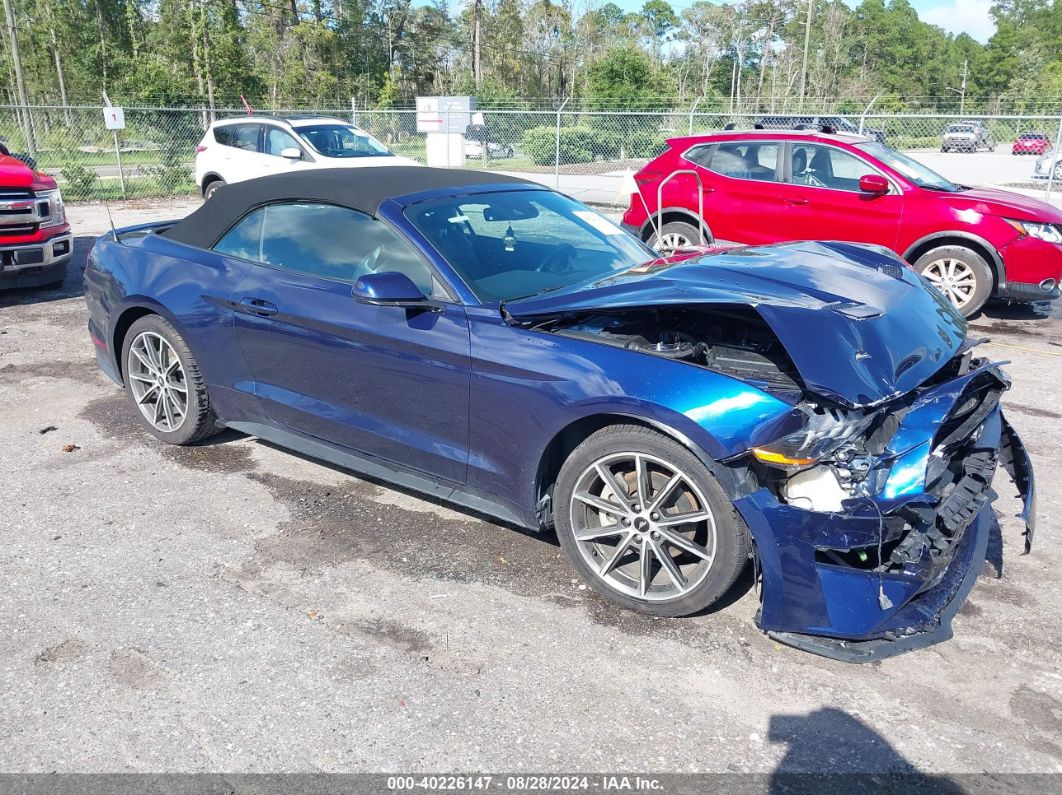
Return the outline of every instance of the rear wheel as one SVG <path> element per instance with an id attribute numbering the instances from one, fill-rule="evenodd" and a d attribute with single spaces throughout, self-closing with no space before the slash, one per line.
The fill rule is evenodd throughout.
<path id="1" fill-rule="evenodd" d="M 682 616 L 701 611 L 720 599 L 737 579 L 750 555 L 749 533 L 718 482 L 689 450 L 655 431 L 640 426 L 615 425 L 596 432 L 577 447 L 562 467 L 554 494 L 554 521 L 560 543 L 575 567 L 596 591 L 622 606 L 655 616 Z"/>
<path id="2" fill-rule="evenodd" d="M 701 242 L 700 231 L 696 225 L 682 221 L 673 221 L 665 224 L 660 228 L 658 236 L 654 231 L 650 236 L 649 245 L 657 251 L 664 252 L 699 245 Z M 706 227 L 704 233 L 704 243 L 710 243 L 712 238 Z"/>
<path id="3" fill-rule="evenodd" d="M 209 200 L 219 188 L 227 184 L 221 179 L 215 179 L 207 184 L 203 191 L 203 195 L 204 201 Z"/>
<path id="4" fill-rule="evenodd" d="M 218 429 L 205 384 L 195 359 L 177 330 L 165 319 L 157 315 L 147 315 L 134 322 L 126 334 L 122 352 L 126 390 L 147 429 L 160 440 L 175 445 L 191 444 L 215 434 Z"/>
<path id="5" fill-rule="evenodd" d="M 959 246 L 943 246 L 925 253 L 914 264 L 914 268 L 920 273 L 937 289 L 966 317 L 970 317 L 981 308 L 991 293 L 993 282 L 992 271 L 985 259 L 971 249 Z"/>

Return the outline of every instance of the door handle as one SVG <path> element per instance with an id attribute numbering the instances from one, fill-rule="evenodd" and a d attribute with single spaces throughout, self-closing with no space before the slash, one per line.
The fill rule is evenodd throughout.
<path id="1" fill-rule="evenodd" d="M 808 204 L 808 198 L 800 196 L 802 197 L 787 197 L 785 202 L 795 205 L 804 205 Z"/>
<path id="2" fill-rule="evenodd" d="M 276 305 L 263 299 L 247 297 L 240 300 L 240 308 L 243 312 L 260 317 L 272 317 L 277 315 L 279 311 Z"/>

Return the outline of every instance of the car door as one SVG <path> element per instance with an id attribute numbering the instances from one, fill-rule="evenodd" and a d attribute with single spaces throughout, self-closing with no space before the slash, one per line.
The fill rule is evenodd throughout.
<path id="1" fill-rule="evenodd" d="M 286 130 L 274 124 L 265 124 L 262 131 L 261 148 L 263 156 L 262 167 L 265 174 L 281 173 L 308 167 L 312 164 L 313 158 L 299 142 Z M 281 153 L 289 149 L 298 149 L 301 154 L 301 159 L 283 157 Z"/>
<path id="2" fill-rule="evenodd" d="M 873 243 L 895 249 L 904 200 L 901 191 L 890 179 L 889 193 L 873 194 L 859 190 L 859 179 L 866 174 L 883 174 L 868 162 L 848 151 L 832 145 L 819 143 L 792 142 L 788 145 L 786 181 L 778 186 L 782 201 L 776 227 L 778 240 L 838 240 Z"/>
<path id="3" fill-rule="evenodd" d="M 705 220 L 717 240 L 745 243 L 772 243 L 774 220 L 781 210 L 781 199 L 777 193 L 780 142 L 769 140 L 741 140 L 694 146 L 684 154 L 683 158 L 703 171 L 701 180 L 705 183 L 704 206 Z M 696 185 L 690 187 L 692 205 L 686 204 L 696 211 Z M 666 192 L 664 204 L 668 205 Z"/>
<path id="4" fill-rule="evenodd" d="M 231 126 L 224 156 L 226 164 L 222 175 L 226 182 L 233 183 L 269 174 L 268 165 L 265 161 L 266 156 L 260 152 L 260 139 L 263 124 L 257 123 L 241 123 Z"/>
<path id="5" fill-rule="evenodd" d="M 323 204 L 297 202 L 271 205 L 252 211 L 218 242 L 214 250 L 254 261 L 232 297 L 236 337 L 254 381 L 254 392 L 269 417 L 279 425 L 411 469 L 461 484 L 465 478 L 468 458 L 470 359 L 468 322 L 462 305 L 445 300 L 434 302 L 432 310 L 358 304 L 352 296 L 352 285 L 361 274 L 397 270 L 410 276 L 429 295 L 447 298 L 427 261 L 387 225 L 355 210 Z"/>

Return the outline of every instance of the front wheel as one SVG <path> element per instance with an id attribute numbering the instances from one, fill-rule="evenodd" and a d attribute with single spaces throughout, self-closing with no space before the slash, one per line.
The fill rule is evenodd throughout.
<path id="1" fill-rule="evenodd" d="M 720 599 L 737 579 L 750 556 L 749 532 L 718 482 L 689 450 L 654 430 L 634 425 L 614 425 L 597 432 L 580 444 L 563 465 L 555 488 L 553 514 L 559 542 L 574 566 L 597 592 L 625 607 L 656 616 L 683 616 L 702 611 Z"/>
<path id="2" fill-rule="evenodd" d="M 170 322 L 158 315 L 148 315 L 135 321 L 126 334 L 122 352 L 123 369 L 126 392 L 138 411 L 142 422 L 155 437 L 168 444 L 185 445 L 195 443 L 216 433 L 218 429 L 205 384 L 194 357 L 181 336 Z"/>
<path id="3" fill-rule="evenodd" d="M 985 259 L 971 249 L 959 246 L 943 246 L 925 253 L 914 264 L 914 268 L 920 273 L 955 306 L 958 311 L 966 317 L 970 317 L 981 308 L 991 293 L 993 285 L 992 271 Z"/>

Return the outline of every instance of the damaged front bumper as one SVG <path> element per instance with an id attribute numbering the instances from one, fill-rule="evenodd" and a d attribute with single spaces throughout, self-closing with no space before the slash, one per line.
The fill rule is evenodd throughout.
<path id="1" fill-rule="evenodd" d="M 788 505 L 765 487 L 734 500 L 755 539 L 762 576 L 762 607 L 757 620 L 761 629 L 780 642 L 838 660 L 861 662 L 881 659 L 951 638 L 951 621 L 971 591 L 985 559 L 989 537 L 997 522 L 991 507 L 993 474 L 999 463 L 1007 469 L 1024 502 L 1025 552 L 1031 548 L 1035 519 L 1035 487 L 1032 465 L 1023 443 L 1003 415 L 997 400 L 1007 384 L 996 367 L 986 366 L 929 389 L 907 408 L 893 439 L 894 445 L 882 464 L 885 473 L 876 495 L 846 500 L 843 511 L 823 512 Z M 977 378 L 999 379 L 991 390 L 969 391 Z"/>

